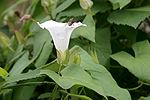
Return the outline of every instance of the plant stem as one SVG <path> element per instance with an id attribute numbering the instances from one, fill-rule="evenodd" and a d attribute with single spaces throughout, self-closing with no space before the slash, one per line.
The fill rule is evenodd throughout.
<path id="1" fill-rule="evenodd" d="M 55 100 L 56 92 L 57 94 L 58 85 L 56 84 L 52 92 L 52 100 Z M 50 100 L 51 100 L 51 99 L 50 98 Z"/>
<path id="2" fill-rule="evenodd" d="M 59 88 L 58 84 L 56 84 L 52 92 L 52 100 L 55 100 L 55 97 L 57 92 L 58 86 Z M 58 73 L 60 76 L 61 69 L 63 64 L 60 63 L 60 67 L 59 68 Z"/>

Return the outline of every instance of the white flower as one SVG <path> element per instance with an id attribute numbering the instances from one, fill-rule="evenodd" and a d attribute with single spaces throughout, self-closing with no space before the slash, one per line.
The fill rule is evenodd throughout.
<path id="1" fill-rule="evenodd" d="M 85 26 L 87 25 L 80 23 L 82 22 L 74 22 L 72 25 L 68 25 L 68 23 L 64 23 L 58 22 L 52 20 L 48 20 L 50 21 L 47 21 L 43 23 L 39 24 L 41 23 L 37 22 L 40 27 L 44 29 L 47 29 L 52 37 L 52 38 L 54 42 L 55 47 L 58 51 L 65 52 L 68 48 L 69 43 L 71 35 L 73 31 L 73 30 L 80 26 Z"/>

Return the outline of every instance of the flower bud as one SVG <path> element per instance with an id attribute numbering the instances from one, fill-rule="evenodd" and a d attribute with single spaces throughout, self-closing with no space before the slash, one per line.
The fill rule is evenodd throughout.
<path id="1" fill-rule="evenodd" d="M 91 8 L 93 4 L 94 3 L 90 0 L 78 0 L 80 1 L 80 5 L 82 8 L 82 9 L 86 10 Z"/>

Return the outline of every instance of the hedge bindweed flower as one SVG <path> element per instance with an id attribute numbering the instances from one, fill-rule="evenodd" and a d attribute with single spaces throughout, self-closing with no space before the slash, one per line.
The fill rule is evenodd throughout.
<path id="1" fill-rule="evenodd" d="M 65 23 L 57 22 L 52 20 L 48 20 L 50 21 L 47 21 L 43 23 L 39 24 L 41 23 L 37 22 L 39 26 L 43 29 L 47 29 L 52 37 L 55 47 L 59 53 L 58 57 L 59 56 L 61 56 L 57 58 L 65 59 L 66 57 L 65 52 L 68 48 L 71 35 L 74 29 L 76 29 L 76 28 L 81 26 L 85 26 L 87 25 L 80 23 L 82 22 L 75 22 L 70 25 L 69 23 Z"/>
<path id="2" fill-rule="evenodd" d="M 55 47 L 58 51 L 65 52 L 68 48 L 69 43 L 71 35 L 74 29 L 75 29 L 80 26 L 85 26 L 87 25 L 80 23 L 82 22 L 75 22 L 71 25 L 67 24 L 69 23 L 65 23 L 57 22 L 52 20 L 48 20 L 50 21 L 47 21 L 43 23 L 39 24 L 41 23 L 37 22 L 39 26 L 43 29 L 47 29 L 52 37 L 52 38 L 54 42 Z"/>

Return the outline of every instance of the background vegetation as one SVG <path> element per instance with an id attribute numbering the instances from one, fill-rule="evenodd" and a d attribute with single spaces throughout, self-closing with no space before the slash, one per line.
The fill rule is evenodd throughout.
<path id="1" fill-rule="evenodd" d="M 92 2 L 89 0 L 1 0 L 0 3 L 0 73 L 0 100 L 106 100 L 150 100 L 150 46 L 149 42 L 150 36 L 150 26 L 149 22 L 150 8 L 150 1 L 146 0 L 92 0 Z M 88 26 L 76 29 L 72 34 L 69 48 L 71 53 L 68 63 L 64 64 L 62 67 L 63 69 L 59 73 L 59 68 L 60 66 L 55 59 L 57 58 L 56 51 L 53 45 L 52 39 L 47 30 L 42 30 L 35 22 L 42 22 L 51 19 L 61 22 L 67 22 L 70 18 L 74 18 L 75 21 L 80 21 L 86 24 Z"/>

